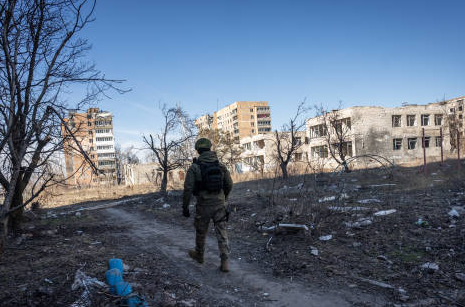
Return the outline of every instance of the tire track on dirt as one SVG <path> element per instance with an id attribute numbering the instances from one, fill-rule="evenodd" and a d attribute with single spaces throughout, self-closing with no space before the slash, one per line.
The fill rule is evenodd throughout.
<path id="1" fill-rule="evenodd" d="M 382 299 L 359 293 L 354 293 L 339 289 L 324 291 L 309 288 L 297 282 L 289 282 L 281 280 L 262 274 L 253 265 L 231 259 L 230 264 L 231 273 L 225 274 L 218 271 L 219 260 L 216 240 L 208 235 L 205 258 L 205 262 L 202 266 L 187 258 L 187 251 L 194 243 L 194 229 L 188 231 L 177 226 L 154 220 L 147 221 L 137 214 L 128 212 L 122 209 L 113 207 L 102 210 L 106 215 L 108 219 L 128 227 L 132 237 L 139 239 L 133 241 L 133 245 L 139 245 L 143 250 L 150 249 L 159 250 L 175 263 L 179 270 L 186 274 L 190 280 L 194 280 L 201 285 L 203 289 L 207 288 L 214 295 L 234 302 L 242 306 L 269 306 L 284 307 L 289 306 L 298 307 L 353 306 L 354 302 L 376 306 L 384 306 Z M 270 293 L 264 301 L 263 293 Z M 235 288 L 239 291 L 230 291 Z"/>

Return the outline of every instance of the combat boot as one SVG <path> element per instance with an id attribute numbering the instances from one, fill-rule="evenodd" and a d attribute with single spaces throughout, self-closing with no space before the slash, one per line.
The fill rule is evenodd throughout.
<path id="1" fill-rule="evenodd" d="M 225 273 L 229 272 L 228 259 L 226 258 L 221 258 L 221 262 L 220 271 L 225 272 Z"/>
<path id="2" fill-rule="evenodd" d="M 188 253 L 190 257 L 198 262 L 198 263 L 203 264 L 204 262 L 204 258 L 203 253 L 198 253 L 197 251 L 193 250 L 189 250 Z"/>

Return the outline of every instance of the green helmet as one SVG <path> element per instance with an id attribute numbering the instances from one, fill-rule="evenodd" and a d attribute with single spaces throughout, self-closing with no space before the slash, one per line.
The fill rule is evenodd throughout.
<path id="1" fill-rule="evenodd" d="M 212 144 L 210 140 L 206 138 L 201 138 L 197 140 L 195 144 L 195 150 L 198 151 L 201 149 L 206 149 L 210 150 L 212 146 Z"/>

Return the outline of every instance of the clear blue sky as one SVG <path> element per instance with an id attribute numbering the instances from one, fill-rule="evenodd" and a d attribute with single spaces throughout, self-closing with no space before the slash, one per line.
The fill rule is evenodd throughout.
<path id="1" fill-rule="evenodd" d="M 83 34 L 94 45 L 89 57 L 108 77 L 126 79 L 126 87 L 132 88 L 132 92 L 122 95 L 112 94 L 112 99 L 105 99 L 99 107 L 114 113 L 114 126 L 116 141 L 126 146 L 132 143 L 140 146 L 142 133 L 158 132 L 159 126 L 158 102 L 179 103 L 193 116 L 215 111 L 218 100 L 220 107 L 238 100 L 266 100 L 271 104 L 273 128 L 278 128 L 291 116 L 298 102 L 306 97 L 309 104 L 322 103 L 330 108 L 337 106 L 340 99 L 344 107 L 364 105 L 399 106 L 402 102 L 423 103 L 465 95 L 465 1 L 240 1 L 178 1 L 174 0 L 156 1 L 98 0 L 96 19 Z"/>

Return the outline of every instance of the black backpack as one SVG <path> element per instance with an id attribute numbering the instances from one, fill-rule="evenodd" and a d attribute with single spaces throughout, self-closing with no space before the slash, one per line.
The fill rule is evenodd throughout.
<path id="1" fill-rule="evenodd" d="M 223 189 L 224 174 L 219 164 L 219 160 L 211 163 L 201 162 L 196 159 L 195 158 L 194 163 L 200 166 L 202 180 L 197 182 L 196 183 L 196 187 L 197 193 L 201 190 L 205 190 L 211 192 L 218 192 Z"/>

